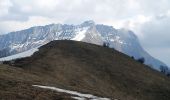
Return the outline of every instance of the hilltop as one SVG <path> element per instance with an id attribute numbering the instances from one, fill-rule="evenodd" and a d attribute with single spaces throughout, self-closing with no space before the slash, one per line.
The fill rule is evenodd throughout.
<path id="1" fill-rule="evenodd" d="M 98 96 L 121 100 L 170 100 L 170 79 L 164 75 L 152 69 L 147 66 L 136 61 L 130 57 L 113 49 L 92 44 L 67 40 L 62 40 L 58 41 L 53 41 L 39 48 L 40 49 L 30 57 L 23 58 L 7 62 L 4 62 L 7 64 L 0 64 L 0 98 L 5 98 L 10 99 L 10 97 L 17 99 L 35 99 L 48 97 L 51 99 L 55 99 L 61 97 L 65 100 L 66 99 L 71 99 L 69 95 L 64 94 L 60 94 L 54 91 L 50 91 L 45 89 L 39 89 L 31 86 L 36 84 L 40 85 L 51 86 L 69 90 L 80 91 L 78 92 L 93 94 Z"/>

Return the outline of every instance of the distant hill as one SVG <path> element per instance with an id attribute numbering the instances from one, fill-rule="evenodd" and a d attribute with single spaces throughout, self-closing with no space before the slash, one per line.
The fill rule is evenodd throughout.
<path id="1" fill-rule="evenodd" d="M 158 72 L 153 70 L 147 66 L 140 63 L 136 61 L 130 57 L 115 50 L 109 48 L 87 43 L 64 40 L 62 41 L 54 41 L 47 44 L 39 48 L 39 51 L 36 52 L 30 57 L 18 59 L 13 61 L 5 62 L 7 64 L 0 64 L 0 99 L 11 100 L 9 99 L 26 100 L 33 100 L 31 99 L 40 100 L 46 99 L 48 98 L 52 100 L 59 100 L 61 99 L 66 100 L 73 99 L 67 94 L 63 94 L 53 91 L 33 87 L 32 85 L 40 85 L 51 86 L 69 90 L 80 91 L 78 92 L 92 94 L 97 96 L 120 100 L 170 100 L 170 79 L 164 75 Z"/>

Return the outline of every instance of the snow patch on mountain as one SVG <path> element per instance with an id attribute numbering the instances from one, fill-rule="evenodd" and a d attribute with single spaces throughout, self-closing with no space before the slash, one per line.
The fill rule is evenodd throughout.
<path id="1" fill-rule="evenodd" d="M 11 56 L 0 58 L 0 61 L 8 61 L 20 58 L 23 58 L 31 56 L 40 49 L 36 48 L 32 48 L 34 49 L 31 49 L 27 51 L 17 54 Z"/>
<path id="2" fill-rule="evenodd" d="M 84 39 L 86 35 L 85 35 L 89 27 L 84 27 L 86 28 L 78 29 L 78 31 L 76 33 L 78 34 L 72 39 L 70 40 L 73 40 L 80 41 Z"/>

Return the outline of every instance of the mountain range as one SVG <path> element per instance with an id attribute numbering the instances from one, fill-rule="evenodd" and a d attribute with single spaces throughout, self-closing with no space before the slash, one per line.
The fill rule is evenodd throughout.
<path id="1" fill-rule="evenodd" d="M 166 68 L 166 64 L 156 59 L 147 53 L 142 47 L 139 42 L 139 40 L 135 34 L 132 31 L 124 29 L 115 29 L 114 27 L 100 24 L 95 24 L 95 22 L 90 20 L 91 21 L 86 21 L 79 25 L 56 24 L 52 24 L 44 26 L 40 26 L 32 27 L 31 28 L 19 31 L 13 32 L 7 33 L 9 34 L 0 35 L 0 56 L 1 58 L 20 53 L 42 46 L 54 40 L 70 40 L 81 41 L 98 45 L 103 45 L 103 43 L 108 43 L 110 48 L 113 48 L 118 51 L 135 58 L 136 59 L 144 58 L 145 60 L 145 64 L 148 65 L 154 69 L 160 71 L 160 66 L 165 66 Z"/>

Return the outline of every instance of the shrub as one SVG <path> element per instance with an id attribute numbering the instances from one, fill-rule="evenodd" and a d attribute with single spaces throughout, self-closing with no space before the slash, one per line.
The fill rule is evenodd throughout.
<path id="1" fill-rule="evenodd" d="M 168 74 L 168 67 L 166 66 L 161 65 L 160 67 L 160 71 L 165 74 Z"/>
<path id="2" fill-rule="evenodd" d="M 131 56 L 132 59 L 135 59 L 134 56 Z"/>
<path id="3" fill-rule="evenodd" d="M 107 42 L 104 42 L 103 45 L 103 47 L 109 47 L 111 45 Z"/>
<path id="4" fill-rule="evenodd" d="M 145 60 L 143 57 L 141 59 L 140 57 L 137 61 L 143 64 L 144 64 Z"/>

